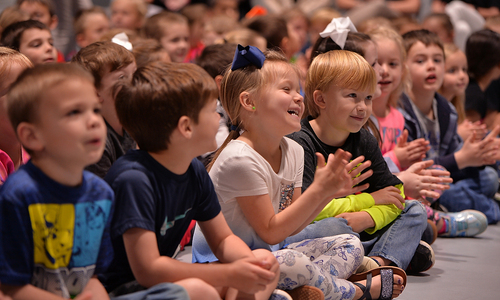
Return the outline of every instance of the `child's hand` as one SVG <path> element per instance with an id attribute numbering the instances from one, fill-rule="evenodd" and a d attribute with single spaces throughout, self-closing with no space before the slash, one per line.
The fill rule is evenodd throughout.
<path id="1" fill-rule="evenodd" d="M 458 124 L 457 131 L 458 133 L 463 140 L 467 140 L 472 133 L 475 132 L 475 136 L 477 141 L 482 140 L 487 134 L 487 127 L 486 125 L 481 123 L 481 121 L 472 122 L 468 120 L 464 120 L 459 126 Z"/>
<path id="2" fill-rule="evenodd" d="M 320 189 L 324 192 L 327 201 L 348 195 L 357 193 L 368 188 L 368 183 L 361 186 L 355 186 L 373 174 L 372 169 L 360 175 L 360 173 L 371 165 L 370 161 L 363 162 L 364 158 L 363 156 L 358 157 L 349 163 L 347 161 L 351 158 L 351 153 L 338 149 L 334 155 L 330 153 L 326 166 L 324 158 L 320 153 L 316 153 L 318 162 L 314 180 L 316 183 L 320 185 Z M 361 163 L 361 165 L 357 167 L 356 166 Z"/>
<path id="3" fill-rule="evenodd" d="M 349 212 L 340 214 L 334 217 L 338 218 L 342 218 L 347 220 L 347 224 L 351 227 L 353 231 L 359 233 L 367 229 L 375 226 L 375 224 L 373 218 L 365 211 L 362 211 L 358 212 Z"/>
<path id="4" fill-rule="evenodd" d="M 461 149 L 455 153 L 455 159 L 460 170 L 466 167 L 476 167 L 495 163 L 495 159 L 498 155 L 499 146 L 495 143 L 495 139 L 500 131 L 500 127 L 496 126 L 483 140 L 476 140 L 476 133 L 473 131 L 471 135 L 465 140 L 463 145 Z"/>
<path id="5" fill-rule="evenodd" d="M 84 292 L 80 294 L 76 297 L 73 299 L 78 300 L 91 300 L 93 297 L 92 293 L 87 291 L 85 292 Z"/>
<path id="6" fill-rule="evenodd" d="M 398 178 L 404 183 L 404 191 L 406 196 L 416 199 L 420 199 L 422 197 L 439 198 L 440 194 L 436 190 L 442 191 L 450 188 L 448 184 L 453 182 L 453 179 L 449 177 L 450 173 L 447 171 L 431 169 L 426 169 L 435 163 L 431 160 L 416 163 L 412 165 L 405 171 L 398 174 Z"/>
<path id="7" fill-rule="evenodd" d="M 403 198 L 400 193 L 401 193 L 399 189 L 393 186 L 389 186 L 384 188 L 370 194 L 373 198 L 375 202 L 375 205 L 381 205 L 392 204 L 402 210 L 404 209 L 403 204 L 405 200 Z"/>
<path id="8" fill-rule="evenodd" d="M 429 142 L 422 138 L 407 142 L 408 136 L 408 131 L 405 129 L 400 137 L 397 142 L 396 146 L 393 150 L 399 162 L 402 169 L 406 169 L 407 168 L 414 163 L 422 160 L 426 156 L 426 152 L 430 149 Z"/>
<path id="9" fill-rule="evenodd" d="M 230 264 L 231 268 L 229 278 L 230 278 L 230 282 L 229 286 L 248 294 L 254 294 L 265 289 L 266 285 L 270 284 L 275 278 L 276 274 L 272 270 L 266 269 L 275 267 L 275 265 L 254 257 L 255 258 L 244 258 L 236 261 Z"/>

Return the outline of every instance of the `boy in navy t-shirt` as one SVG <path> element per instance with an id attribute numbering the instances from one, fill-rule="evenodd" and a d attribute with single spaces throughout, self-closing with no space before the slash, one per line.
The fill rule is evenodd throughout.
<path id="1" fill-rule="evenodd" d="M 7 106 L 9 118 L 22 145 L 31 156 L 31 160 L 10 176 L 0 189 L 0 290 L 14 299 L 110 299 L 96 275 L 109 265 L 110 256 L 108 220 L 110 220 L 113 192 L 103 180 L 92 174 L 83 170 L 85 166 L 97 162 L 102 154 L 106 137 L 106 129 L 100 111 L 100 105 L 93 84 L 93 77 L 78 66 L 62 64 L 48 64 L 26 70 L 13 85 L 8 95 Z"/>
<path id="2" fill-rule="evenodd" d="M 220 117 L 216 110 L 218 90 L 214 80 L 201 68 L 195 65 L 155 62 L 138 69 L 133 76 L 132 84 L 124 84 L 116 97 L 117 114 L 121 123 L 138 144 L 140 150 L 131 150 L 114 163 L 105 178 L 116 193 L 116 205 L 111 227 L 111 233 L 115 257 L 107 273 L 101 278 L 111 295 L 117 296 L 169 282 L 184 287 L 190 299 L 218 299 L 233 295 L 254 294 L 255 299 L 268 299 L 277 284 L 279 268 L 273 255 L 268 251 L 262 249 L 251 251 L 245 243 L 231 232 L 223 216 L 211 181 L 201 162 L 195 158 L 216 148 L 215 136 L 218 130 Z M 213 251 L 221 263 L 211 264 L 188 264 L 171 259 L 192 219 L 198 221 Z"/>

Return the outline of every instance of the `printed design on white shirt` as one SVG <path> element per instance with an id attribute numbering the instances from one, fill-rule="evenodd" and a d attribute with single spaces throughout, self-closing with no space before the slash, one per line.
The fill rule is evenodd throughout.
<path id="1" fill-rule="evenodd" d="M 290 205 L 292 202 L 295 184 L 294 183 L 286 185 L 282 183 L 281 186 L 281 194 L 279 205 L 279 212 L 280 212 Z"/>

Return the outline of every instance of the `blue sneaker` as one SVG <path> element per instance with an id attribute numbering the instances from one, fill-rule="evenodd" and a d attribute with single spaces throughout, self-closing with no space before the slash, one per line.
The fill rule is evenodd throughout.
<path id="1" fill-rule="evenodd" d="M 480 234 L 485 231 L 488 225 L 487 217 L 483 213 L 479 211 L 473 210 L 464 210 L 464 211 L 452 213 L 440 213 L 440 217 L 448 219 L 448 231 L 439 235 L 439 236 L 444 237 L 472 237 Z"/>

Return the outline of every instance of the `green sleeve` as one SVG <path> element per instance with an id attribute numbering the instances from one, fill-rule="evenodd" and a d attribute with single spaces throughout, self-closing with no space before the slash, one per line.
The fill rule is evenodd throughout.
<path id="1" fill-rule="evenodd" d="M 366 211 L 371 216 L 375 223 L 375 226 L 371 228 L 365 230 L 368 234 L 372 234 L 381 229 L 393 221 L 401 214 L 401 210 L 392 204 L 389 205 L 375 205 L 369 208 L 360 211 Z M 399 184 L 395 186 L 400 190 L 401 197 L 405 198 L 403 184 Z"/>

